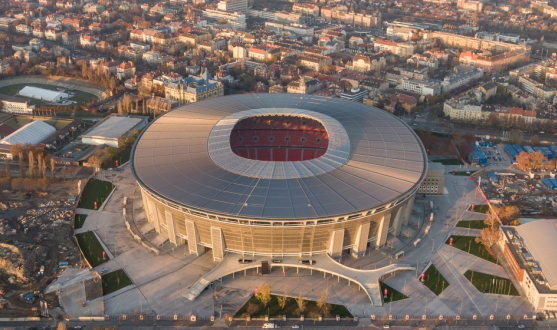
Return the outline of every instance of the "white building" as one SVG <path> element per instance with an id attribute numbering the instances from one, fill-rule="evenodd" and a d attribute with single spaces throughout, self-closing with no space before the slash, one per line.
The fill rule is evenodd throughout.
<path id="1" fill-rule="evenodd" d="M 102 145 L 104 144 L 118 148 L 119 145 L 118 138 L 135 129 L 141 129 L 147 125 L 147 117 L 139 116 L 112 116 L 108 117 L 96 127 L 86 134 L 82 135 L 82 143 L 93 145 Z"/>
<path id="2" fill-rule="evenodd" d="M 222 0 L 218 2 L 218 9 L 224 11 L 229 12 L 233 12 L 242 13 L 247 15 L 248 13 L 248 1 L 246 0 Z"/>
<path id="3" fill-rule="evenodd" d="M 432 95 L 432 96 L 440 94 L 442 89 L 438 83 L 422 80 L 418 80 L 410 79 L 404 78 L 406 79 L 402 79 L 401 89 L 414 92 L 425 96 L 428 95 Z"/>
<path id="4" fill-rule="evenodd" d="M 23 126 L 11 134 L 0 140 L 0 144 L 11 145 L 18 143 L 24 144 L 27 143 L 34 145 L 38 144 L 47 138 L 54 133 L 56 133 L 56 129 L 54 127 L 39 120 L 37 120 Z"/>
<path id="5" fill-rule="evenodd" d="M 0 100 L 2 103 L 1 111 L 9 113 L 26 114 L 32 114 L 36 106 L 28 104 L 29 100 L 24 98 L 17 97 L 4 95 L 0 95 Z"/>
<path id="6" fill-rule="evenodd" d="M 31 98 L 42 100 L 50 102 L 59 102 L 69 97 L 69 95 L 65 93 L 31 86 L 27 86 L 19 91 L 18 95 Z"/>
<path id="7" fill-rule="evenodd" d="M 498 243 L 512 271 L 526 295 L 526 299 L 530 302 L 535 311 L 557 311 L 557 258 L 554 257 L 557 250 L 557 220 L 544 220 L 540 219 L 514 227 L 510 226 L 501 226 L 502 238 Z"/>
<path id="8" fill-rule="evenodd" d="M 467 86 L 471 82 L 482 78 L 485 71 L 481 68 L 476 68 L 468 66 L 463 65 L 459 65 L 453 69 L 453 73 L 446 76 L 441 84 L 442 86 L 443 92 L 448 92 L 452 90 L 463 86 Z"/>

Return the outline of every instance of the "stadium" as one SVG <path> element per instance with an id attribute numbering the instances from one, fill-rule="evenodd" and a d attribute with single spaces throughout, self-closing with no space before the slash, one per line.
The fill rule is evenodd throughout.
<path id="1" fill-rule="evenodd" d="M 185 244 L 191 253 L 201 254 L 212 249 L 214 259 L 222 259 L 227 252 L 258 256 L 301 257 L 322 254 L 339 257 L 345 252 L 357 257 L 363 255 L 367 248 L 384 247 L 388 238 L 399 236 L 402 226 L 408 223 L 415 195 L 427 172 L 427 160 L 424 147 L 411 128 L 396 117 L 382 110 L 359 103 L 308 95 L 288 94 L 246 94 L 211 99 L 182 106 L 159 117 L 148 126 L 137 140 L 132 152 L 131 170 L 139 185 L 146 216 L 160 235 L 168 235 L 168 240 L 177 246 Z"/>

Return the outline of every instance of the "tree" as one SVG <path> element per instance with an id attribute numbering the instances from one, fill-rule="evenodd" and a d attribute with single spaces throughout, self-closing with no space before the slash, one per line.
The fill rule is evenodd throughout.
<path id="1" fill-rule="evenodd" d="M 226 19 L 222 18 L 219 20 L 219 24 L 224 25 L 222 24 L 227 24 L 228 22 Z"/>
<path id="2" fill-rule="evenodd" d="M 297 310 L 298 314 L 302 314 L 305 311 L 306 307 L 306 301 L 301 294 L 296 297 L 296 301 L 298 308 Z"/>
<path id="3" fill-rule="evenodd" d="M 522 170 L 525 171 L 531 170 L 530 169 L 530 155 L 528 152 L 522 151 L 524 152 L 520 152 L 518 156 L 516 156 L 517 167 Z"/>
<path id="4" fill-rule="evenodd" d="M 57 326 L 57 330 L 67 330 L 67 327 L 65 323 L 61 322 L 59 322 Z"/>
<path id="5" fill-rule="evenodd" d="M 520 214 L 520 209 L 516 206 L 502 205 L 498 212 L 499 221 L 500 220 L 503 224 L 507 224 L 519 218 Z"/>
<path id="6" fill-rule="evenodd" d="M 484 223 L 489 226 L 481 230 L 481 237 L 476 237 L 476 242 L 481 243 L 485 246 L 490 253 L 492 253 L 491 246 L 499 241 L 500 237 L 499 226 L 499 222 L 495 219 L 490 216 L 484 220 Z"/>
<path id="7" fill-rule="evenodd" d="M 278 298 L 278 302 L 281 309 L 283 309 L 285 308 L 288 297 L 288 290 L 285 290 L 283 294 L 279 297 Z"/>
<path id="8" fill-rule="evenodd" d="M 9 181 L 11 178 L 10 164 L 9 161 L 6 157 L 5 161 L 6 173 L 6 177 Z"/>
<path id="9" fill-rule="evenodd" d="M 510 142 L 513 144 L 522 144 L 523 140 L 523 132 L 519 129 L 514 129 L 510 131 Z"/>
<path id="10" fill-rule="evenodd" d="M 313 321 L 314 326 L 317 320 L 318 322 L 320 315 L 317 311 L 316 311 L 311 311 L 309 315 L 312 320 L 313 320 Z"/>
<path id="11" fill-rule="evenodd" d="M 529 165 L 532 170 L 537 170 L 542 168 L 543 163 L 545 160 L 545 156 L 542 152 L 538 151 L 534 151 L 534 152 L 530 154 L 530 165 Z"/>
<path id="12" fill-rule="evenodd" d="M 321 292 L 317 300 L 316 304 L 318 308 L 320 313 L 325 316 L 329 316 L 330 308 L 331 310 L 331 305 L 327 302 L 329 298 L 329 293 L 328 289 L 325 289 L 325 290 Z"/>
<path id="13" fill-rule="evenodd" d="M 34 156 L 32 152 L 33 151 L 29 151 L 29 174 L 30 178 L 35 179 L 35 167 Z"/>
<path id="14" fill-rule="evenodd" d="M 248 303 L 247 314 L 249 314 L 251 316 L 258 312 L 259 310 L 259 306 L 250 302 Z"/>
<path id="15" fill-rule="evenodd" d="M 532 146 L 536 146 L 539 145 L 540 141 L 538 135 L 533 135 L 530 140 L 530 142 Z"/>
<path id="16" fill-rule="evenodd" d="M 92 155 L 87 161 L 88 165 L 89 164 L 96 169 L 100 168 L 103 162 L 103 161 L 100 157 L 96 155 Z"/>
<path id="17" fill-rule="evenodd" d="M 19 152 L 18 159 L 19 160 L 20 174 L 21 178 L 25 178 L 26 174 L 26 170 L 24 164 L 23 152 Z"/>
<path id="18" fill-rule="evenodd" d="M 51 173 L 51 177 L 53 181 L 55 178 L 55 162 L 54 158 L 51 158 L 50 161 Z"/>
<path id="19" fill-rule="evenodd" d="M 257 297 L 263 304 L 266 308 L 266 305 L 270 302 L 271 298 L 271 294 L 272 286 L 269 284 L 262 284 L 259 288 Z"/>

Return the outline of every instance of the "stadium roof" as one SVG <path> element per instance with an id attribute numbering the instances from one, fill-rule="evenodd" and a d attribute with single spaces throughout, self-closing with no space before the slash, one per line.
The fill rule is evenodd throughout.
<path id="1" fill-rule="evenodd" d="M 539 220 L 520 225 L 521 226 L 516 227 L 516 230 L 522 238 L 527 249 L 536 261 L 538 261 L 541 267 L 542 273 L 547 280 L 551 288 L 557 287 L 557 259 L 555 256 L 555 251 L 557 251 L 557 220 Z"/>
<path id="2" fill-rule="evenodd" d="M 43 122 L 44 121 L 36 120 L 25 125 L 20 128 L 0 141 L 0 144 L 7 144 L 12 145 L 18 143 L 28 143 L 34 145 L 36 145 L 40 143 L 52 134 L 56 132 L 56 129 L 50 125 Z"/>
<path id="3" fill-rule="evenodd" d="M 181 107 L 162 115 L 145 130 L 134 147 L 132 170 L 138 182 L 153 193 L 183 206 L 202 211 L 240 218 L 264 218 L 278 220 L 333 217 L 347 215 L 388 205 L 397 201 L 420 186 L 427 169 L 425 150 L 414 132 L 396 117 L 382 110 L 359 103 L 321 97 L 295 94 L 246 94 L 210 99 Z M 271 162 L 248 160 L 232 154 L 226 132 L 230 131 L 238 120 L 254 115 L 264 115 L 296 111 L 300 115 L 315 118 L 323 123 L 330 137 L 329 148 L 324 156 L 309 161 L 293 162 Z M 275 172 L 276 166 L 290 167 L 290 175 L 285 171 Z M 250 162 L 264 171 L 254 171 L 246 167 Z M 218 157 L 224 154 L 229 161 L 219 161 Z M 214 145 L 213 137 L 220 138 Z"/>
<path id="4" fill-rule="evenodd" d="M 82 135 L 82 137 L 100 137 L 113 139 L 118 138 L 126 133 L 138 124 L 144 119 L 124 116 L 112 116 L 107 119 L 99 124 L 100 125 L 89 132 L 89 133 Z"/>

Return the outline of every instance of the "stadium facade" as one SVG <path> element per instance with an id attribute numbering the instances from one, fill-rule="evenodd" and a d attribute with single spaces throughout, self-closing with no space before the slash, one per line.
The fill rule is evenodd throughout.
<path id="1" fill-rule="evenodd" d="M 381 247 L 386 244 L 388 236 L 397 236 L 410 217 L 415 195 L 427 172 L 427 161 L 425 149 L 411 128 L 389 113 L 360 103 L 306 95 L 278 94 L 246 94 L 202 101 L 178 108 L 161 116 L 148 127 L 137 140 L 133 151 L 131 168 L 140 188 L 147 219 L 161 235 L 168 235 L 169 241 L 176 245 L 188 244 L 190 253 L 202 254 L 212 248 L 214 259 L 222 259 L 227 251 L 250 255 L 287 256 L 308 256 L 325 253 L 338 258 L 345 251 L 361 257 L 369 247 Z"/>

